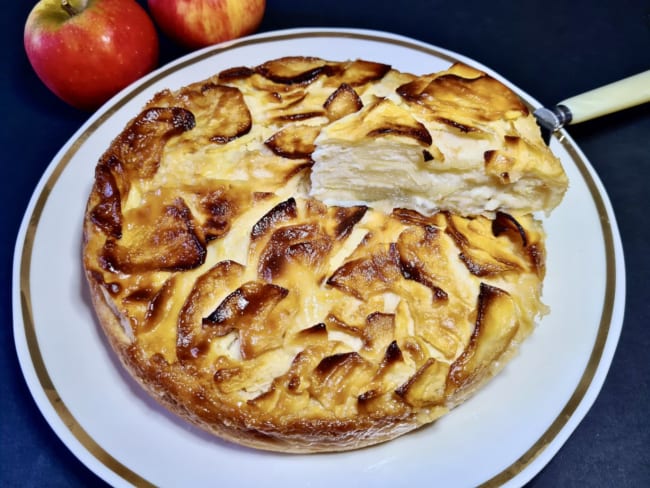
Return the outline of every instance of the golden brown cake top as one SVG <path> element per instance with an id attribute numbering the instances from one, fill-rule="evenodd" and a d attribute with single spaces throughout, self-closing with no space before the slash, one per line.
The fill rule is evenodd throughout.
<path id="1" fill-rule="evenodd" d="M 546 310 L 539 300 L 544 270 L 544 235 L 540 224 L 529 215 L 515 216 L 497 210 L 493 217 L 465 217 L 446 211 L 427 215 L 399 206 L 387 212 L 364 205 L 328 205 L 308 195 L 316 141 L 325 127 L 363 110 L 370 95 L 376 105 L 363 119 L 363 138 L 404 138 L 419 147 L 433 147 L 418 116 L 396 116 L 387 102 L 400 86 L 416 99 L 439 88 L 414 86 L 416 77 L 391 70 L 388 66 L 364 61 L 337 63 L 311 58 L 274 60 L 254 68 L 236 68 L 175 91 L 165 90 L 154 97 L 113 142 L 96 166 L 95 183 L 88 202 L 84 238 L 84 264 L 98 316 L 111 343 L 131 373 L 166 406 L 206 429 L 245 445 L 292 451 L 345 450 L 387 440 L 437 418 L 466 397 L 505 363 L 519 343 L 531 332 L 536 317 Z M 484 117 L 518 117 L 526 108 L 504 95 Z M 451 105 L 458 97 L 453 88 L 445 89 Z"/>

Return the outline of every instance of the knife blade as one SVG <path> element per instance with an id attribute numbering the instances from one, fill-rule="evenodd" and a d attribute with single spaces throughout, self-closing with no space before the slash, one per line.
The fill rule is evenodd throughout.
<path id="1" fill-rule="evenodd" d="M 542 132 L 542 136 L 548 146 L 551 134 L 570 124 L 574 124 L 592 119 L 628 108 L 650 102 L 650 70 L 646 71 L 566 99 L 551 107 L 539 107 L 533 113 Z"/>

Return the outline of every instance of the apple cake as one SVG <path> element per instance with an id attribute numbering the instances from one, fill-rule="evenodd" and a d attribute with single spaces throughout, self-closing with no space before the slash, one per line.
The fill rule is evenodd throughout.
<path id="1" fill-rule="evenodd" d="M 361 60 L 337 62 L 308 57 L 274 59 L 258 66 L 229 68 L 203 81 L 157 93 L 112 142 L 97 163 L 84 221 L 83 263 L 96 314 L 110 344 L 130 374 L 163 405 L 194 424 L 225 439 L 251 447 L 288 452 L 344 451 L 387 441 L 437 419 L 463 401 L 506 364 L 546 310 L 540 298 L 545 270 L 544 229 L 532 212 L 550 211 L 561 199 L 568 182 L 560 164 L 543 143 L 525 104 L 508 88 L 485 73 L 457 63 L 442 73 L 418 76 L 400 72 L 385 64 Z"/>

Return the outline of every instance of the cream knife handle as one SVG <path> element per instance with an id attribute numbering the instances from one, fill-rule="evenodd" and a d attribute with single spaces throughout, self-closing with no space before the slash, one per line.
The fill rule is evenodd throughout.
<path id="1" fill-rule="evenodd" d="M 568 107 L 572 115 L 571 124 L 588 120 L 627 108 L 645 103 L 650 101 L 650 70 L 638 74 L 567 99 L 557 104 Z"/>

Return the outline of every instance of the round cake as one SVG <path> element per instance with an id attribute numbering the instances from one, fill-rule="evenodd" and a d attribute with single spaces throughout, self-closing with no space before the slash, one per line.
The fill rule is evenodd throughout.
<path id="1" fill-rule="evenodd" d="M 385 64 L 361 60 L 335 62 L 307 57 L 274 59 L 256 67 L 236 67 L 184 87 L 157 93 L 114 139 L 97 164 L 84 222 L 83 263 L 96 314 L 110 345 L 131 375 L 166 408 L 217 436 L 249 447 L 286 452 L 344 451 L 391 440 L 438 418 L 466 399 L 506 364 L 546 310 L 541 300 L 545 263 L 544 230 L 532 212 L 553 210 L 566 190 L 566 178 L 559 162 L 544 145 L 525 104 L 508 88 L 483 72 L 458 64 L 444 72 L 420 76 L 400 72 Z"/>

